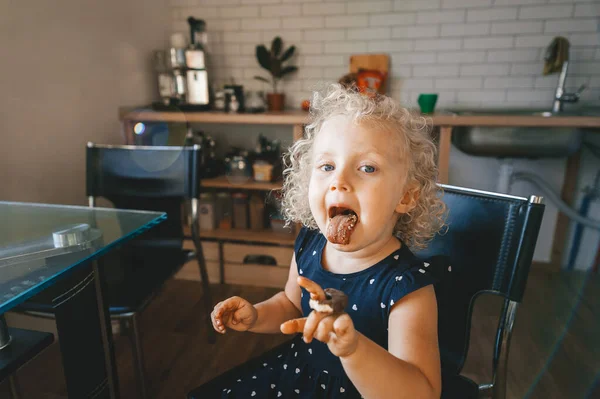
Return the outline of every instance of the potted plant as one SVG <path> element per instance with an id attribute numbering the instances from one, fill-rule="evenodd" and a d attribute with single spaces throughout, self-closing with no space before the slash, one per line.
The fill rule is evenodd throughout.
<path id="1" fill-rule="evenodd" d="M 269 71 L 271 75 L 271 80 L 261 76 L 255 76 L 255 79 L 271 84 L 273 89 L 272 93 L 267 93 L 267 102 L 269 111 L 283 111 L 285 95 L 278 91 L 278 83 L 283 77 L 293 72 L 297 71 L 297 67 L 289 65 L 287 66 L 282 65 L 291 58 L 295 51 L 295 46 L 291 46 L 282 52 L 283 45 L 281 37 L 277 36 L 272 41 L 270 50 L 261 44 L 256 46 L 256 57 L 261 67 Z"/>

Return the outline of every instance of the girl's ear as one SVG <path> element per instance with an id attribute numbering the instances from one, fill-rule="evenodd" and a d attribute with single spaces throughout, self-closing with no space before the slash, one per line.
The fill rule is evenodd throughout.
<path id="1" fill-rule="evenodd" d="M 407 188 L 403 196 L 396 206 L 395 211 L 400 214 L 405 214 L 411 211 L 415 207 L 420 195 L 420 189 L 416 185 L 411 187 Z"/>

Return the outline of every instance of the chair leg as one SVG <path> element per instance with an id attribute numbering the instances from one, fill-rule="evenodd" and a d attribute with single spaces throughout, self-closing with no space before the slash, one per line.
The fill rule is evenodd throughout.
<path id="1" fill-rule="evenodd" d="M 141 339 L 141 334 L 139 326 L 137 314 L 135 314 L 129 319 L 128 334 L 130 339 L 137 383 L 139 392 L 142 399 L 147 399 L 148 397 L 145 373 L 145 364 Z"/>
<path id="2" fill-rule="evenodd" d="M 22 397 L 20 388 L 15 374 L 13 374 L 9 376 L 9 382 L 10 398 L 13 399 L 21 399 Z"/>

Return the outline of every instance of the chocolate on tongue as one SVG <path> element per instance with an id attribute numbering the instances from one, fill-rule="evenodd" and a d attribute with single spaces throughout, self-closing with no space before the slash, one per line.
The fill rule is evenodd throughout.
<path id="1" fill-rule="evenodd" d="M 354 229 L 357 219 L 356 215 L 352 214 L 347 215 L 337 215 L 330 219 L 327 228 L 327 238 L 331 243 L 338 244 L 346 245 L 350 242 L 350 237 Z"/>

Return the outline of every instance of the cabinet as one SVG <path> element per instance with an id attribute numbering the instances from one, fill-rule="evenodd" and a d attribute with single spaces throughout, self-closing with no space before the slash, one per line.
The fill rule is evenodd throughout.
<path id="1" fill-rule="evenodd" d="M 201 230 L 200 235 L 211 283 L 220 283 L 243 284 L 283 288 L 286 282 L 293 251 L 295 234 L 278 233 L 268 229 L 263 230 L 217 229 L 209 231 Z M 308 121 L 308 113 L 301 111 L 269 112 L 257 114 L 231 114 L 215 112 L 158 112 L 147 109 L 120 108 L 119 113 L 126 144 L 133 145 L 135 132 L 139 130 L 138 123 L 150 122 L 213 123 L 269 125 L 284 125 L 289 127 L 295 141 L 303 136 L 304 126 Z M 246 192 L 250 193 L 258 191 L 267 192 L 280 189 L 283 182 L 260 182 L 250 181 L 242 183 L 230 183 L 226 176 L 201 180 L 202 187 L 207 190 L 216 191 Z M 191 262 L 178 273 L 177 277 L 187 279 L 198 279 L 199 275 L 196 262 Z M 193 250 L 193 244 L 189 238 L 183 247 Z M 191 234 L 188 226 L 184 226 L 185 236 L 190 238 Z"/>

